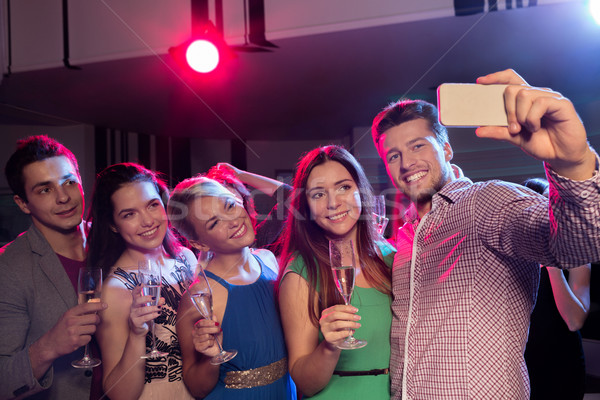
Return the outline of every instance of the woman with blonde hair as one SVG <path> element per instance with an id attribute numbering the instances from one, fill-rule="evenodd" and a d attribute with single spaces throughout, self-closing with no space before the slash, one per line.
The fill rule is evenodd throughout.
<path id="1" fill-rule="evenodd" d="M 213 320 L 204 320 L 192 303 L 188 292 L 183 298 L 178 312 L 177 325 L 183 360 L 183 380 L 193 396 L 208 399 L 295 399 L 295 386 L 287 370 L 286 352 L 282 329 L 275 303 L 274 289 L 278 268 L 277 262 L 271 251 L 263 250 L 253 253 L 250 248 L 255 239 L 252 223 L 240 199 L 216 181 L 203 177 L 194 177 L 179 183 L 172 192 L 168 205 L 168 215 L 174 226 L 198 250 L 204 253 L 210 252 L 212 257 L 204 269 L 212 290 Z M 210 363 L 212 357 L 219 353 L 217 339 L 225 349 L 236 349 L 239 353 L 226 363 L 215 365 Z"/>

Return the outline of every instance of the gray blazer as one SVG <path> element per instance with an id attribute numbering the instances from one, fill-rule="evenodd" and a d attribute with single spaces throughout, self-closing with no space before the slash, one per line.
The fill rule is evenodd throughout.
<path id="1" fill-rule="evenodd" d="M 28 350 L 31 344 L 52 328 L 65 312 L 77 304 L 77 295 L 59 259 L 41 233 L 32 225 L 29 230 L 7 245 L 0 252 L 0 399 L 25 398 L 37 399 L 88 400 L 90 395 L 91 377 L 85 376 L 85 370 L 73 368 L 69 363 L 83 356 L 83 349 L 79 349 L 68 355 L 58 358 L 40 381 L 36 380 L 33 375 L 28 354 Z"/>

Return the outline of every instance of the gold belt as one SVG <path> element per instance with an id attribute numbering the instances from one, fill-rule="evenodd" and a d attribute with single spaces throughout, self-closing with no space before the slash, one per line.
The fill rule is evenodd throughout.
<path id="1" fill-rule="evenodd" d="M 273 383 L 282 377 L 287 373 L 287 358 L 284 358 L 265 366 L 253 369 L 242 371 L 228 371 L 224 379 L 225 387 L 231 389 L 242 389 L 263 386 Z"/>

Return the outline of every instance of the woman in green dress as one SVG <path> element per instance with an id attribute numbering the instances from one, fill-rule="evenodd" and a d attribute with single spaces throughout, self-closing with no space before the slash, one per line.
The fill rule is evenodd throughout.
<path id="1" fill-rule="evenodd" d="M 288 352 L 290 372 L 300 392 L 306 397 L 322 399 L 348 399 L 353 398 L 390 399 L 389 372 L 391 309 L 391 266 L 395 250 L 382 238 L 377 236 L 372 215 L 373 196 L 371 187 L 361 166 L 351 154 L 340 146 L 325 146 L 310 151 L 299 161 L 294 180 L 294 192 L 286 227 L 282 237 L 283 249 L 280 265 L 287 266 L 280 273 L 279 291 L 280 311 Z M 351 239 L 355 244 L 356 282 L 351 304 L 345 305 L 335 286 L 329 261 L 328 244 L 329 239 Z M 368 342 L 362 349 L 340 350 L 336 346 L 350 334 L 355 329 L 355 336 Z"/>

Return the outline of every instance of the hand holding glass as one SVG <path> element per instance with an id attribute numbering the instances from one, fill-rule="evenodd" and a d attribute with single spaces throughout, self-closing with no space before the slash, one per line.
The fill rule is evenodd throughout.
<path id="1" fill-rule="evenodd" d="M 353 291 L 355 282 L 355 262 L 353 242 L 350 240 L 329 240 L 329 247 L 330 262 L 335 283 L 337 288 L 344 300 L 345 305 L 349 305 Z M 366 341 L 356 339 L 353 335 L 353 331 L 351 331 L 349 336 L 342 342 L 336 345 L 341 349 L 356 349 L 361 348 L 367 345 Z"/>
<path id="2" fill-rule="evenodd" d="M 102 269 L 92 269 L 85 267 L 79 269 L 78 282 L 78 304 L 83 304 L 92 302 L 96 303 L 100 302 L 102 283 Z M 71 365 L 76 368 L 92 368 L 100 365 L 102 360 L 90 357 L 88 344 L 86 344 L 84 350 L 84 354 L 83 358 L 72 362 Z"/>
<path id="3" fill-rule="evenodd" d="M 203 318 L 211 320 L 213 315 L 212 296 L 212 292 L 206 276 L 202 267 L 199 266 L 196 280 L 191 284 L 188 290 L 192 302 Z M 237 350 L 230 350 L 224 351 L 215 334 L 214 339 L 220 352 L 210 360 L 210 363 L 214 365 L 218 365 L 226 362 L 234 358 L 238 352 Z"/>
<path id="4" fill-rule="evenodd" d="M 139 281 L 142 285 L 142 294 L 145 296 L 152 296 L 153 300 L 146 305 L 150 306 L 157 306 L 160 300 L 162 279 L 161 274 L 161 267 L 159 263 L 154 260 L 146 259 L 146 260 L 138 262 L 138 277 Z M 156 347 L 155 322 L 152 320 L 152 344 L 151 351 L 141 357 L 147 359 L 153 359 L 163 357 L 168 355 L 168 353 L 158 351 Z"/>

